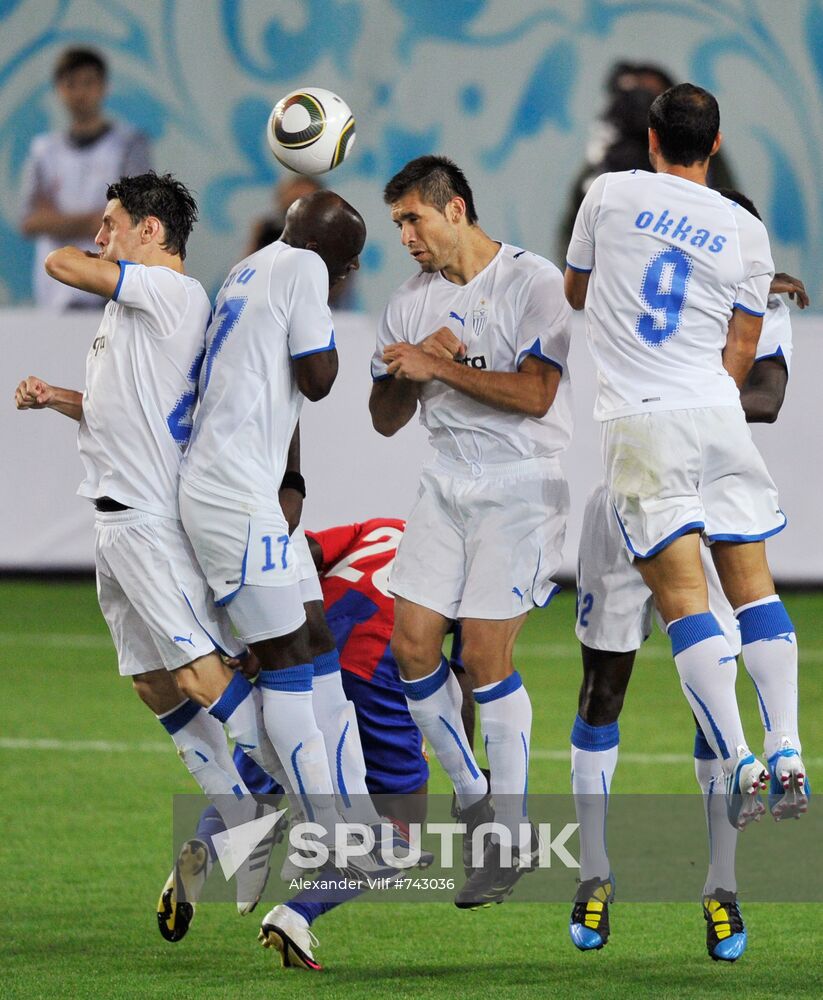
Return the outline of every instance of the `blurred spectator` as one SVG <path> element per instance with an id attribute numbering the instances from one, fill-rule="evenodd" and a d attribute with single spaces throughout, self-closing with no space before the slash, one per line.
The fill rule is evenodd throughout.
<path id="1" fill-rule="evenodd" d="M 651 64 L 619 62 L 612 67 L 605 82 L 608 104 L 601 116 L 592 125 L 586 151 L 586 160 L 574 182 L 559 236 L 560 261 L 564 260 L 578 209 L 592 181 L 602 173 L 635 169 L 651 171 L 648 153 L 648 111 L 655 98 L 675 84 L 675 80 L 661 67 Z M 729 167 L 721 152 L 713 156 L 708 177 L 709 185 L 714 188 L 735 188 Z"/>
<path id="2" fill-rule="evenodd" d="M 94 50 L 75 48 L 63 52 L 56 63 L 53 78 L 56 93 L 69 118 L 69 129 L 42 134 L 33 138 L 24 172 L 21 230 L 24 235 L 36 238 L 32 294 L 37 305 L 56 309 L 101 308 L 104 302 L 98 297 L 47 278 L 42 263 L 50 251 L 71 242 L 84 250 L 96 250 L 93 239 L 100 225 L 107 185 L 123 175 L 141 174 L 151 168 L 148 138 L 131 128 L 106 118 L 102 108 L 107 86 L 107 66 L 103 58 Z"/>
<path id="3" fill-rule="evenodd" d="M 294 201 L 325 187 L 317 178 L 300 174 L 292 174 L 283 178 L 274 188 L 274 211 L 259 218 L 253 223 L 245 255 L 249 255 L 280 238 L 283 229 L 286 213 Z M 354 272 L 332 290 L 329 297 L 329 303 L 333 308 L 345 310 L 355 308 Z"/>

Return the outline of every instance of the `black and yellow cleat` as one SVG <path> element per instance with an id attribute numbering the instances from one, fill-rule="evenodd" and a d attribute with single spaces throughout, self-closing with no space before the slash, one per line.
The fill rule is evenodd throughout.
<path id="1" fill-rule="evenodd" d="M 207 877 L 211 861 L 207 845 L 202 841 L 193 839 L 184 843 L 174 868 L 164 886 L 156 908 L 159 932 L 165 940 L 174 943 L 179 942 L 185 936 L 194 917 L 195 905 Z"/>
<path id="2" fill-rule="evenodd" d="M 708 954 L 715 961 L 735 962 L 745 952 L 747 945 L 747 931 L 734 892 L 718 888 L 703 897 L 703 911 L 706 922 L 706 939 Z"/>
<path id="3" fill-rule="evenodd" d="M 575 946 L 581 951 L 600 950 L 608 941 L 610 931 L 608 907 L 614 898 L 614 879 L 611 873 L 607 879 L 592 878 L 579 883 L 569 925 L 570 936 Z"/>

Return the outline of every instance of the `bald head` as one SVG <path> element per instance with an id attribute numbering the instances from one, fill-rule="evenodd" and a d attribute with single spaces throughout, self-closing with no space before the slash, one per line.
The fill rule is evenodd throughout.
<path id="1" fill-rule="evenodd" d="M 350 271 L 359 268 L 359 256 L 365 243 L 366 227 L 361 215 L 341 197 L 332 191 L 320 190 L 300 198 L 292 204 L 288 211 L 281 240 L 291 246 L 311 250 L 317 253 L 325 263 L 329 272 L 330 288 L 344 279 Z"/>

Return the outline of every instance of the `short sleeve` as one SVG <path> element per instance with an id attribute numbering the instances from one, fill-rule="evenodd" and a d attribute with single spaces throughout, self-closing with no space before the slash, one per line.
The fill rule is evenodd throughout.
<path id="1" fill-rule="evenodd" d="M 764 319 L 755 357 L 755 361 L 771 359 L 782 359 L 790 374 L 793 339 L 792 333 L 790 309 L 780 295 L 769 295 L 766 312 Z"/>
<path id="2" fill-rule="evenodd" d="M 756 219 L 749 217 L 746 221 L 746 226 L 741 226 L 739 236 L 744 269 L 744 276 L 736 290 L 733 308 L 758 316 L 765 316 L 770 286 L 774 275 L 774 265 L 772 260 L 768 236 L 765 227 Z"/>
<path id="3" fill-rule="evenodd" d="M 591 184 L 582 202 L 578 211 L 566 257 L 567 266 L 576 272 L 588 273 L 594 268 L 595 252 L 595 228 L 608 174 L 601 174 Z"/>
<path id="4" fill-rule="evenodd" d="M 525 290 L 517 329 L 516 364 L 518 369 L 527 356 L 532 356 L 552 365 L 562 372 L 566 370 L 570 338 L 571 311 L 564 294 L 562 274 L 552 265 L 539 268 Z"/>
<path id="5" fill-rule="evenodd" d="M 376 347 L 371 360 L 371 375 L 374 382 L 381 381 L 390 377 L 383 359 L 383 352 L 388 345 L 405 339 L 399 332 L 400 327 L 393 298 L 387 305 L 382 314 L 377 327 Z"/>
<path id="6" fill-rule="evenodd" d="M 288 322 L 288 340 L 290 356 L 294 359 L 335 349 L 333 324 L 328 302 L 329 285 L 327 268 L 322 259 L 313 251 L 304 251 L 295 256 L 291 264 L 293 271 L 290 287 Z M 272 268 L 272 277 L 276 278 L 279 273 L 277 268 Z"/>
<path id="7" fill-rule="evenodd" d="M 149 329 L 158 337 L 167 337 L 174 334 L 189 307 L 189 294 L 184 277 L 168 268 L 159 266 L 148 266 L 120 260 L 120 276 L 112 298 L 120 305 L 138 310 L 142 313 Z"/>
<path id="8" fill-rule="evenodd" d="M 314 539 L 320 546 L 322 555 L 322 566 L 326 568 L 337 562 L 348 550 L 352 545 L 360 532 L 361 524 L 350 524 L 352 525 L 339 526 L 316 532 L 306 532 L 307 537 Z"/>

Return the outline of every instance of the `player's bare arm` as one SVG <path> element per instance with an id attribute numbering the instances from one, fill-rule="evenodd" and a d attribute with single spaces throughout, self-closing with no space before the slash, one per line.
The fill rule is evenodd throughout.
<path id="1" fill-rule="evenodd" d="M 770 293 L 775 294 L 786 294 L 794 301 L 800 309 L 806 308 L 810 303 L 810 299 L 803 282 L 799 279 L 792 276 L 786 273 L 780 272 L 775 274 L 770 287 Z"/>
<path id="2" fill-rule="evenodd" d="M 546 414 L 554 400 L 562 373 L 554 366 L 527 356 L 518 372 L 500 372 L 476 370 L 461 364 L 450 358 L 436 357 L 418 346 L 402 343 L 387 346 L 383 358 L 389 373 L 398 379 L 424 382 L 436 379 L 482 403 L 502 410 L 540 418 Z"/>
<path id="3" fill-rule="evenodd" d="M 303 395 L 311 401 L 319 401 L 329 394 L 338 373 L 338 356 L 335 349 L 327 351 L 322 351 L 299 358 L 293 359 L 294 373 L 298 387 Z"/>
<path id="4" fill-rule="evenodd" d="M 117 263 L 103 259 L 96 254 L 73 246 L 66 246 L 50 253 L 45 260 L 45 269 L 50 276 L 67 285 L 111 299 L 116 291 L 120 275 L 120 268 Z"/>
<path id="5" fill-rule="evenodd" d="M 15 392 L 15 403 L 18 410 L 36 409 L 52 409 L 78 422 L 82 416 L 82 393 L 69 389 L 53 386 L 36 376 L 30 376 L 20 382 Z"/>
<path id="6" fill-rule="evenodd" d="M 298 422 L 287 452 L 286 470 L 278 494 L 278 500 L 289 527 L 289 535 L 293 534 L 300 522 L 302 515 L 302 508 L 305 495 L 305 485 L 300 469 L 300 430 Z"/>
<path id="7" fill-rule="evenodd" d="M 371 390 L 369 405 L 373 425 L 376 431 L 384 436 L 392 436 L 410 421 L 416 412 L 419 396 L 419 383 L 390 377 L 374 383 Z"/>
<path id="8" fill-rule="evenodd" d="M 585 272 L 577 271 L 567 266 L 564 275 L 564 290 L 566 298 L 571 308 L 578 311 L 583 309 L 585 305 L 587 290 L 590 276 L 590 272 Z"/>
<path id="9" fill-rule="evenodd" d="M 761 358 L 755 362 L 740 392 L 740 400 L 748 423 L 774 423 L 782 406 L 788 379 L 788 371 L 783 358 Z"/>
<path id="10" fill-rule="evenodd" d="M 763 321 L 763 316 L 755 316 L 740 309 L 734 309 L 730 321 L 727 339 L 723 354 L 723 364 L 727 372 L 732 376 L 738 388 L 742 388 L 754 361 Z"/>

